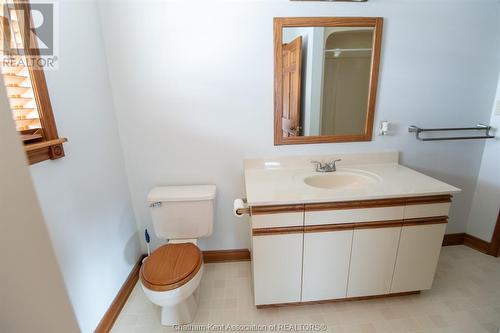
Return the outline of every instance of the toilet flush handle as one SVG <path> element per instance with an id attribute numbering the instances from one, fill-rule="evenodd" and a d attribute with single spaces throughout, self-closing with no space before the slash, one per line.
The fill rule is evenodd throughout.
<path id="1" fill-rule="evenodd" d="M 156 202 L 152 203 L 148 206 L 151 208 L 157 208 L 161 207 L 162 203 L 160 202 Z"/>

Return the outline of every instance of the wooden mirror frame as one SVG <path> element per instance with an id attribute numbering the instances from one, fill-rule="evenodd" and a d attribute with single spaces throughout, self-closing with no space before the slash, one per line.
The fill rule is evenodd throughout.
<path id="1" fill-rule="evenodd" d="M 321 143 L 365 141 L 371 141 L 372 139 L 379 71 L 383 22 L 383 18 L 377 17 L 278 17 L 274 19 L 274 120 L 274 145 L 310 144 Z M 282 103 L 283 99 L 282 92 L 283 87 L 282 76 L 282 37 L 283 29 L 288 27 L 372 27 L 374 32 L 369 91 L 367 107 L 367 114 L 364 134 L 352 135 L 299 136 L 283 137 L 282 130 Z"/>

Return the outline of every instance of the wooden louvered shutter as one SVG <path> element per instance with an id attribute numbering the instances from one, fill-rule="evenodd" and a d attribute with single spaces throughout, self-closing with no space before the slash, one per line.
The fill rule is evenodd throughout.
<path id="1" fill-rule="evenodd" d="M 59 138 L 56 127 L 44 74 L 43 67 L 28 66 L 37 63 L 36 60 L 40 58 L 37 41 L 33 36 L 30 28 L 32 24 L 31 10 L 29 2 L 12 0 L 0 0 L 1 9 L 0 14 L 0 56 L 0 67 L 10 103 L 12 115 L 21 139 L 23 141 L 30 164 L 36 163 L 49 159 L 55 159 L 65 156 L 62 143 L 68 140 L 64 138 Z"/>
<path id="2" fill-rule="evenodd" d="M 26 142 L 35 141 L 43 139 L 43 132 L 34 94 L 33 87 L 28 69 L 24 64 L 28 64 L 26 58 L 23 54 L 17 54 L 15 50 L 24 48 L 19 25 L 13 10 L 8 17 L 2 16 L 1 26 L 2 30 L 2 41 L 4 46 L 10 45 L 10 49 L 2 48 L 2 55 L 12 57 L 19 61 L 12 62 L 21 65 L 12 66 L 4 61 L 1 62 L 1 70 L 9 99 L 13 117 L 16 123 L 16 128 L 20 132 L 22 140 Z"/>

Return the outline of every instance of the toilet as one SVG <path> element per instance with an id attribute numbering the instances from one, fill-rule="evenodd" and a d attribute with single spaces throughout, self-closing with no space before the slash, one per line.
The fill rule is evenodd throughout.
<path id="1" fill-rule="evenodd" d="M 154 232 L 158 238 L 167 242 L 155 250 L 144 261 L 140 271 L 140 280 L 142 288 L 146 296 L 152 303 L 161 306 L 161 324 L 166 326 L 191 323 L 196 315 L 198 303 L 198 289 L 203 273 L 203 259 L 201 251 L 197 246 L 197 239 L 211 235 L 213 229 L 214 205 L 216 190 L 216 185 L 195 185 L 191 186 L 164 186 L 153 188 L 147 197 L 152 217 Z"/>

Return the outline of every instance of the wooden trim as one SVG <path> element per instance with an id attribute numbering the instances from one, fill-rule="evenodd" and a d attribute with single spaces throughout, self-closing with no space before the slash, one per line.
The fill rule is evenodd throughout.
<path id="1" fill-rule="evenodd" d="M 466 233 L 446 234 L 443 240 L 443 246 L 464 245 L 486 254 L 496 257 L 499 257 L 500 255 L 498 248 L 499 244 L 498 235 L 500 227 L 500 222 L 499 224 L 497 220 L 497 224 L 491 242 L 485 241 L 479 238 Z"/>
<path id="2" fill-rule="evenodd" d="M 45 147 L 40 149 L 27 152 L 26 151 L 28 162 L 30 165 L 50 159 L 49 157 L 50 153 L 50 149 L 49 147 Z"/>
<path id="3" fill-rule="evenodd" d="M 305 212 L 312 211 L 337 210 L 351 209 L 374 208 L 382 207 L 401 206 L 405 205 L 405 198 L 396 198 L 394 199 L 363 200 L 349 201 L 339 202 L 321 203 L 305 204 Z"/>
<path id="4" fill-rule="evenodd" d="M 233 250 L 218 250 L 202 251 L 203 255 L 203 259 L 204 263 L 215 263 L 224 262 L 243 261 L 247 261 L 251 260 L 250 251 L 247 249 L 235 249 Z"/>
<path id="5" fill-rule="evenodd" d="M 369 83 L 368 108 L 367 116 L 365 126 L 365 138 L 370 141 L 372 140 L 373 134 L 374 119 L 375 115 L 377 92 L 378 88 L 379 74 L 380 59 L 381 55 L 382 39 L 383 22 L 383 18 L 375 18 L 373 45 L 372 47 L 373 53 L 371 63 L 370 79 Z"/>
<path id="6" fill-rule="evenodd" d="M 438 217 L 433 217 L 419 218 L 400 220 L 373 221 L 369 222 L 341 223 L 335 224 L 313 225 L 307 225 L 303 227 L 303 232 L 306 233 L 325 232 L 338 231 L 353 229 L 364 229 L 385 228 L 403 226 L 402 227 L 437 224 L 444 224 L 448 223 L 448 216 L 440 216 Z M 296 233 L 301 227 L 282 227 L 280 228 L 265 228 L 253 229 L 253 235 L 278 234 L 289 233 L 282 231 L 290 230 L 290 233 Z"/>
<path id="7" fill-rule="evenodd" d="M 417 226 L 421 225 L 440 224 L 444 224 L 448 223 L 448 217 L 446 216 L 438 216 L 436 217 L 431 217 L 417 218 L 405 219 L 404 222 L 404 226 Z"/>
<path id="8" fill-rule="evenodd" d="M 481 239 L 466 233 L 465 233 L 464 237 L 464 241 L 463 244 L 474 249 L 486 254 L 489 254 L 490 247 L 490 243 Z"/>
<path id="9" fill-rule="evenodd" d="M 415 205 L 428 204 L 443 203 L 447 203 L 452 201 L 452 195 L 438 195 L 434 196 L 430 196 L 414 197 L 406 198 L 405 203 L 407 205 Z"/>
<path id="10" fill-rule="evenodd" d="M 271 308 L 289 306 L 296 306 L 307 305 L 320 304 L 341 302 L 350 301 L 355 301 L 368 300 L 382 298 L 399 297 L 404 296 L 415 295 L 420 293 L 420 291 L 411 291 L 409 292 L 391 293 L 387 294 L 367 296 L 355 297 L 350 297 L 335 299 L 324 300 L 314 301 L 296 302 L 284 303 L 270 304 L 256 305 L 257 310 L 258 309 Z"/>
<path id="11" fill-rule="evenodd" d="M 51 146 L 56 146 L 61 144 L 67 142 L 67 138 L 58 138 L 60 139 L 49 140 L 37 143 L 30 144 L 25 146 L 25 152 L 29 152 L 43 148 L 47 148 Z"/>
<path id="12" fill-rule="evenodd" d="M 395 227 L 399 227 L 404 225 L 404 220 L 388 220 L 384 221 L 359 222 L 351 223 L 346 223 L 318 225 L 309 225 L 304 227 L 304 233 L 326 232 L 335 231 L 340 231 L 354 229 L 359 229 L 357 230 L 366 229 L 384 228 Z"/>
<path id="13" fill-rule="evenodd" d="M 289 227 L 280 227 L 264 228 L 260 228 L 252 229 L 252 235 L 255 236 L 279 235 L 282 234 L 290 234 L 303 233 L 304 231 L 304 227 L 302 226 L 293 226 Z"/>
<path id="14" fill-rule="evenodd" d="M 367 134 L 361 135 L 333 135 L 311 136 L 302 136 L 280 137 L 279 134 L 275 134 L 275 146 L 280 145 L 296 145 L 309 144 L 332 143 L 361 142 L 368 142 L 373 140 L 372 136 L 367 131 Z M 372 128 L 370 132 L 374 132 Z M 368 120 L 372 117 L 367 117 Z M 281 123 L 281 119 L 279 122 Z"/>
<path id="15" fill-rule="evenodd" d="M 443 242 L 443 246 L 458 245 L 465 245 L 486 254 L 496 257 L 500 257 L 500 210 L 499 212 L 494 231 L 490 242 L 488 242 L 479 238 L 466 233 L 449 234 L 444 236 Z"/>
<path id="16" fill-rule="evenodd" d="M 379 17 L 290 17 L 286 18 L 280 17 L 276 17 L 273 22 L 274 32 L 274 145 L 306 144 L 317 143 L 340 142 L 367 141 L 371 141 L 373 134 L 373 126 L 379 75 L 380 58 L 383 26 L 383 18 Z M 374 27 L 373 50 L 371 63 L 370 80 L 370 86 L 367 104 L 367 114 L 365 126 L 365 133 L 358 135 L 346 135 L 310 136 L 306 137 L 302 136 L 282 137 L 282 30 L 285 27 L 305 27 L 303 26 L 312 27 Z"/>
<path id="17" fill-rule="evenodd" d="M 282 65 L 283 61 L 282 56 L 282 22 L 278 18 L 274 18 L 273 24 L 274 48 L 273 46 L 274 54 L 274 145 L 280 145 L 282 141 L 282 113 L 283 109 L 282 104 L 282 91 L 283 87 L 282 70 Z"/>
<path id="18" fill-rule="evenodd" d="M 373 208 L 412 205 L 442 203 L 451 202 L 452 195 L 439 195 L 435 196 L 423 196 L 419 197 L 397 198 L 366 200 L 359 200 L 339 202 L 319 203 L 305 204 L 305 210 L 308 211 L 336 210 L 349 209 Z"/>
<path id="19" fill-rule="evenodd" d="M 35 68 L 31 66 L 27 66 L 29 73 L 34 93 L 43 133 L 43 140 L 48 141 L 59 139 L 55 120 L 43 68 Z M 23 37 L 23 42 L 25 53 L 28 57 L 40 57 L 37 39 L 37 37 L 24 27 L 28 26 L 24 22 L 25 19 L 32 21 L 31 12 L 31 8 L 28 1 L 15 1 L 14 5 L 18 16 L 20 31 Z M 50 159 L 57 159 L 65 156 L 64 149 L 62 143 L 36 148 L 29 148 L 35 144 L 26 144 L 27 149 L 26 151 L 29 164 L 33 164 Z M 24 16 L 23 13 L 28 13 L 29 17 Z M 29 26 L 33 27 L 33 21 Z"/>
<path id="20" fill-rule="evenodd" d="M 492 237 L 489 250 L 488 253 L 489 254 L 496 257 L 500 257 L 500 210 L 499 212 L 495 228 Z"/>
<path id="21" fill-rule="evenodd" d="M 383 20 L 382 18 L 376 17 L 275 17 L 274 22 L 280 24 L 282 28 L 285 27 L 375 27 L 379 20 Z"/>
<path id="22" fill-rule="evenodd" d="M 463 245 L 464 243 L 464 241 L 465 233 L 455 233 L 453 234 L 445 234 L 443 240 L 442 246 L 446 246 Z"/>
<path id="23" fill-rule="evenodd" d="M 302 212 L 304 211 L 304 207 L 303 203 L 298 205 L 284 205 L 262 206 L 254 206 L 250 207 L 251 215 L 261 215 L 272 214 L 285 213 L 298 212 Z"/>
<path id="24" fill-rule="evenodd" d="M 328 232 L 336 231 L 340 231 L 354 229 L 356 223 L 345 223 L 343 224 L 336 224 L 314 225 L 309 225 L 304 227 L 304 233 Z"/>
<path id="25" fill-rule="evenodd" d="M 139 277 L 139 272 L 142 265 L 142 261 L 145 256 L 146 255 L 142 255 L 132 269 L 130 273 L 122 286 L 119 291 L 117 295 L 104 315 L 94 332 L 99 333 L 105 333 L 110 332 L 111 329 L 137 282 Z"/>
<path id="26" fill-rule="evenodd" d="M 367 229 L 384 228 L 399 227 L 403 226 L 404 222 L 403 220 L 388 220 L 386 221 L 382 221 L 364 222 L 356 223 L 354 228 L 359 230 L 363 229 Z"/>
<path id="27" fill-rule="evenodd" d="M 359 200 L 349 201 L 331 202 L 289 205 L 280 205 L 254 206 L 250 207 L 251 211 L 251 215 L 259 215 L 272 214 L 308 211 L 340 210 L 349 209 L 375 208 L 384 207 L 402 206 L 409 205 L 444 203 L 451 202 L 452 195 L 438 195 L 434 196 L 426 196 L 402 198 L 377 199 L 369 200 Z"/>

